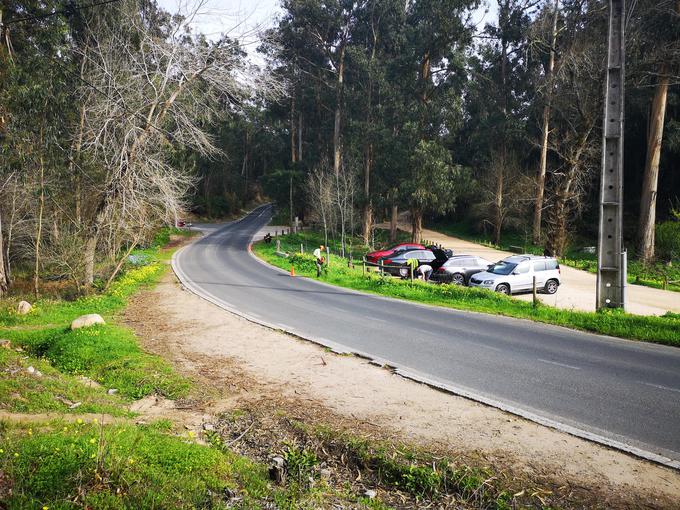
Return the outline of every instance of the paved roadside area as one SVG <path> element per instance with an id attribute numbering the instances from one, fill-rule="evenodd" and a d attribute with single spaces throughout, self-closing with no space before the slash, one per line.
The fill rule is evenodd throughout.
<path id="1" fill-rule="evenodd" d="M 545 303 L 559 308 L 594 311 L 596 295 L 596 275 L 585 271 L 561 265 L 562 284 L 557 293 L 551 296 L 547 295 L 539 295 L 540 300 Z M 636 285 L 628 285 L 628 312 L 641 315 L 662 315 L 669 311 L 680 313 L 680 292 L 667 291 Z M 496 261 L 513 254 L 481 245 L 437 232 L 426 229 L 423 232 L 423 238 L 451 249 L 457 254 L 469 254 L 481 256 L 492 261 Z M 516 296 L 520 300 L 531 301 L 532 297 L 530 293 Z M 411 228 L 405 224 L 400 224 L 399 228 L 408 232 Z M 379 227 L 387 227 L 386 224 Z"/>

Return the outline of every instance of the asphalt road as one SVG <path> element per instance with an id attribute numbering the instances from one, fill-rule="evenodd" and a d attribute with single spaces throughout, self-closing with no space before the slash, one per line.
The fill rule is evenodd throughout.
<path id="1" fill-rule="evenodd" d="M 356 352 L 397 368 L 399 373 L 522 415 L 543 423 L 586 437 L 680 468 L 680 349 L 604 337 L 526 321 L 418 305 L 354 292 L 322 284 L 311 279 L 290 276 L 258 261 L 246 252 L 252 237 L 269 222 L 271 209 L 264 205 L 239 221 L 219 228 L 180 251 L 173 262 L 176 272 L 185 285 L 202 296 L 258 322 L 283 329 L 342 351 Z"/>

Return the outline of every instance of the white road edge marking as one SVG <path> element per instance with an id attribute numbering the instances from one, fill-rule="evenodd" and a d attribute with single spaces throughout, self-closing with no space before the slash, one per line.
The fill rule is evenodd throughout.
<path id="1" fill-rule="evenodd" d="M 538 358 L 538 361 L 558 366 L 571 369 L 577 370 L 581 370 L 581 368 L 576 366 L 561 363 L 544 359 Z"/>
<path id="2" fill-rule="evenodd" d="M 281 330 L 302 339 L 330 349 L 337 354 L 353 354 L 375 362 L 393 367 L 396 374 L 400 376 L 445 392 L 487 405 L 559 431 L 584 439 L 669 467 L 680 470 L 680 461 L 619 441 L 539 415 L 511 404 L 496 400 L 464 388 L 440 382 L 406 367 L 401 367 L 382 359 L 348 347 L 325 338 L 313 338 L 287 327 L 285 329 L 242 312 L 236 308 L 204 290 L 197 288 L 180 268 L 178 263 L 179 255 L 189 246 L 185 246 L 172 255 L 171 266 L 177 277 L 187 290 L 223 309 L 256 324 L 275 330 Z M 251 248 L 252 242 L 248 246 L 248 253 L 256 262 L 282 273 L 288 273 L 256 257 Z M 237 223 L 243 220 L 245 217 L 232 223 Z M 324 285 L 331 285 L 318 282 Z"/>
<path id="3" fill-rule="evenodd" d="M 646 382 L 640 381 L 642 384 L 660 389 L 678 393 L 680 393 L 680 389 L 655 384 Z"/>

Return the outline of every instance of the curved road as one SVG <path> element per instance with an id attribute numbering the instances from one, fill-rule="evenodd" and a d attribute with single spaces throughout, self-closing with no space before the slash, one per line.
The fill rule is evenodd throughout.
<path id="1" fill-rule="evenodd" d="M 420 305 L 373 296 L 329 286 L 306 278 L 292 278 L 285 273 L 260 262 L 246 252 L 253 236 L 270 221 L 271 208 L 264 205 L 238 221 L 219 228 L 177 253 L 172 265 L 184 285 L 201 296 L 257 322 L 285 330 L 343 352 L 354 352 L 394 367 L 401 374 L 510 411 L 571 433 L 595 440 L 680 469 L 680 349 L 604 337 L 526 321 Z"/>

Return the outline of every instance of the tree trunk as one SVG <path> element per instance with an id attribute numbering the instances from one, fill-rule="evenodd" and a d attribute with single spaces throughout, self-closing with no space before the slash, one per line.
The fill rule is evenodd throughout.
<path id="1" fill-rule="evenodd" d="M 567 236 L 566 223 L 567 225 L 565 206 L 566 201 L 564 192 L 556 197 L 555 203 L 551 210 L 551 226 L 550 233 L 547 244 L 548 249 L 551 255 L 558 257 L 562 256 L 566 245 Z"/>
<path id="2" fill-rule="evenodd" d="M 298 161 L 303 161 L 303 115 L 301 107 L 298 114 L 298 129 L 297 133 L 298 141 L 298 148 L 297 155 Z"/>
<path id="3" fill-rule="evenodd" d="M 364 244 L 368 246 L 370 242 L 373 221 L 372 202 L 370 196 L 370 177 L 372 168 L 373 156 L 373 146 L 369 143 L 366 149 L 364 172 L 364 193 L 363 222 L 362 235 Z"/>
<path id="4" fill-rule="evenodd" d="M 2 222 L 2 212 L 0 207 L 0 297 L 2 297 L 7 291 L 9 287 L 9 273 L 5 259 L 5 251 Z M 7 46 L 6 43 L 7 31 L 6 27 L 2 22 L 3 11 L 0 7 L 0 64 L 4 70 L 5 59 L 4 50 Z M 5 129 L 5 114 L 3 106 L 0 104 L 0 134 L 4 133 Z"/>
<path id="5" fill-rule="evenodd" d="M 669 83 L 668 68 L 663 64 L 652 105 L 651 121 L 647 147 L 647 153 L 642 190 L 638 236 L 638 255 L 645 264 L 651 262 L 654 256 L 657 187 L 666 108 Z"/>
<path id="6" fill-rule="evenodd" d="M 9 276 L 6 270 L 5 255 L 4 239 L 3 235 L 2 216 L 2 211 L 0 208 L 0 299 L 6 293 L 9 287 Z"/>
<path id="7" fill-rule="evenodd" d="M 494 242 L 497 246 L 501 244 L 501 238 L 503 219 L 503 204 L 504 182 L 504 170 L 503 166 L 505 162 L 505 157 L 503 157 L 498 170 L 498 174 L 496 177 L 496 185 L 494 211 L 495 209 L 494 226 Z"/>
<path id="8" fill-rule="evenodd" d="M 412 223 L 412 237 L 411 241 L 414 243 L 420 243 L 422 239 L 422 211 L 419 209 L 411 209 Z"/>
<path id="9" fill-rule="evenodd" d="M 43 156 L 44 144 L 43 127 L 41 127 L 40 140 L 39 172 L 40 180 L 40 189 L 37 226 L 35 247 L 34 284 L 34 294 L 37 299 L 39 292 L 40 251 L 42 238 L 42 229 L 45 197 L 44 168 L 44 160 Z"/>
<path id="10" fill-rule="evenodd" d="M 398 205 L 395 203 L 393 203 L 391 208 L 390 227 L 390 233 L 389 238 L 392 243 L 396 242 L 397 236 L 398 214 Z"/>
<path id="11" fill-rule="evenodd" d="M 294 219 L 293 214 L 294 216 L 293 209 L 293 181 L 292 172 L 289 178 L 289 210 L 290 208 L 289 215 L 289 224 L 292 229 L 293 226 Z"/>
<path id="12" fill-rule="evenodd" d="M 114 270 L 108 279 L 104 287 L 104 291 L 108 290 L 115 277 L 121 269 L 124 263 L 130 255 L 139 242 L 139 238 L 135 238 L 128 248 L 124 255 L 120 258 Z"/>
<path id="13" fill-rule="evenodd" d="M 295 95 L 291 99 L 290 129 L 290 136 L 291 156 L 291 160 L 293 163 L 297 162 L 296 141 L 296 116 L 295 114 L 296 110 L 295 108 L 296 104 L 295 99 Z"/>
<path id="14" fill-rule="evenodd" d="M 336 91 L 336 102 L 334 122 L 334 133 L 333 137 L 334 157 L 334 173 L 337 179 L 339 175 L 342 161 L 341 136 L 342 97 L 344 84 L 345 44 L 343 43 L 339 50 Z"/>
<path id="15" fill-rule="evenodd" d="M 542 140 L 540 161 L 534 210 L 533 233 L 532 238 L 535 245 L 540 244 L 541 232 L 542 212 L 545 188 L 545 182 L 547 167 L 547 157 L 550 127 L 550 119 L 552 103 L 553 89 L 553 75 L 555 63 L 555 47 L 557 43 L 557 25 L 559 10 L 559 0 L 555 0 L 550 53 L 549 61 L 546 76 L 546 102 L 543 113 Z"/>
<path id="16" fill-rule="evenodd" d="M 370 244 L 373 221 L 372 201 L 370 194 L 370 182 L 373 159 L 373 150 L 372 133 L 370 133 L 366 144 L 365 153 L 364 180 L 364 199 L 363 222 L 362 232 L 364 245 L 368 246 Z M 373 124 L 373 111 L 372 107 L 373 101 L 373 64 L 376 55 L 377 39 L 378 37 L 373 20 L 371 20 L 371 26 L 373 37 L 371 56 L 369 60 L 368 73 L 368 86 L 366 116 L 366 121 L 367 127 L 371 128 Z"/>
<path id="17" fill-rule="evenodd" d="M 507 129 L 508 107 L 507 80 L 507 64 L 508 44 L 504 30 L 501 42 L 501 86 L 502 114 L 503 118 L 501 144 L 501 161 L 497 168 L 495 201 L 494 241 L 496 245 L 500 245 L 503 220 L 504 184 L 505 167 L 507 162 Z M 503 17 L 501 12 L 501 18 Z"/>

